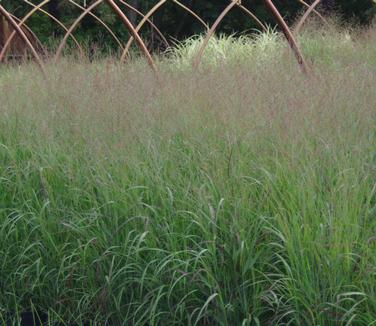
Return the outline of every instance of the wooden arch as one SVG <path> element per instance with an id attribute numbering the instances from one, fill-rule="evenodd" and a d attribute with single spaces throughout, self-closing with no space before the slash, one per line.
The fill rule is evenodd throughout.
<path id="1" fill-rule="evenodd" d="M 136 31 L 139 32 L 146 22 L 149 19 L 161 8 L 167 3 L 167 0 L 160 0 L 156 5 L 152 7 L 149 11 L 135 28 Z M 172 2 L 176 4 L 181 8 L 187 12 L 197 20 L 200 24 L 204 26 L 205 29 L 208 29 L 208 25 L 204 22 L 202 18 L 192 10 L 177 0 L 172 0 Z M 128 41 L 124 50 L 121 56 L 120 61 L 122 63 L 124 62 L 127 55 L 134 40 L 133 36 Z"/>
<path id="2" fill-rule="evenodd" d="M 157 32 L 163 42 L 168 46 L 168 41 L 159 28 L 155 25 L 151 19 L 156 12 L 170 1 L 177 5 L 188 13 L 193 17 L 204 27 L 207 32 L 205 40 L 200 48 L 194 61 L 194 68 L 197 69 L 201 62 L 205 50 L 216 31 L 223 20 L 234 7 L 238 7 L 243 12 L 257 23 L 261 30 L 266 30 L 265 25 L 248 9 L 241 2 L 241 0 L 229 0 L 229 3 L 210 27 L 207 24 L 198 14 L 178 0 L 160 0 L 145 14 L 127 3 L 127 0 L 116 0 L 128 9 L 133 11 L 142 18 L 137 26 L 133 26 L 125 14 L 114 0 L 96 0 L 87 8 L 83 7 L 74 0 L 67 0 L 73 5 L 82 11 L 77 18 L 68 29 L 61 21 L 42 8 L 51 0 L 44 0 L 37 5 L 28 0 L 22 0 L 33 8 L 21 19 L 13 16 L 0 4 L 0 15 L 12 26 L 13 30 L 10 36 L 6 39 L 3 47 L 0 52 L 0 63 L 4 58 L 5 54 L 14 37 L 18 35 L 25 45 L 31 52 L 40 68 L 44 73 L 44 64 L 34 44 L 42 45 L 37 37 L 26 25 L 27 20 L 37 12 L 41 12 L 49 17 L 65 31 L 64 37 L 59 45 L 54 57 L 55 62 L 59 59 L 67 42 L 68 38 L 72 39 L 82 55 L 83 51 L 82 48 L 73 33 L 83 19 L 89 15 L 98 21 L 110 34 L 119 46 L 122 51 L 120 62 L 124 62 L 126 57 L 133 42 L 136 41 L 139 47 L 153 70 L 156 71 L 156 67 L 152 56 L 145 44 L 139 33 L 143 26 L 147 23 Z M 301 68 L 304 72 L 308 72 L 308 67 L 294 35 L 274 4 L 272 0 L 263 0 L 266 8 L 271 13 L 284 34 Z M 104 2 L 108 5 L 117 16 L 124 26 L 131 34 L 125 46 L 110 27 L 92 11 Z M 295 30 L 295 34 L 298 34 L 302 26 L 311 13 L 315 13 L 326 24 L 328 24 L 324 17 L 315 9 L 319 4 L 321 0 L 315 0 L 310 6 L 303 0 L 296 0 L 307 8 Z"/>

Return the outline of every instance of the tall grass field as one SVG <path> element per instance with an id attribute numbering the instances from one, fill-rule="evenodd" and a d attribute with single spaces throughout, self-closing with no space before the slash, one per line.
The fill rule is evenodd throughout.
<path id="1" fill-rule="evenodd" d="M 252 37 L 218 37 L 211 41 L 197 73 L 190 68 L 203 38 L 190 39 L 157 58 L 158 79 L 143 59 L 135 58 L 120 66 L 116 58 L 104 58 L 92 62 L 65 57 L 57 64 L 47 63 L 48 80 L 43 79 L 35 63 L 0 68 L 0 325 L 19 325 L 23 312 L 30 312 L 36 320 L 44 318 L 47 325 L 236 325 L 376 325 L 376 29 L 350 31 L 336 28 L 323 30 L 308 28 L 297 38 L 310 68 L 309 74 L 303 74 L 281 35 L 272 31 Z"/>

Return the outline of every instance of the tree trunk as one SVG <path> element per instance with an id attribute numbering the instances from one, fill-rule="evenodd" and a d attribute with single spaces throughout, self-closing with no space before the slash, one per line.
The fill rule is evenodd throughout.
<path id="1" fill-rule="evenodd" d="M 58 19 L 60 18 L 59 1 L 60 0 L 51 0 L 48 7 L 49 13 Z"/>
<path id="2" fill-rule="evenodd" d="M 126 12 L 126 14 L 128 18 L 129 19 L 133 26 L 136 26 L 137 18 L 137 13 L 129 9 Z M 140 0 L 129 0 L 128 3 L 130 5 L 137 9 L 140 9 Z"/>
<path id="3" fill-rule="evenodd" d="M 49 4 L 48 5 L 48 10 L 51 15 L 58 19 L 60 19 L 61 14 L 60 13 L 59 4 L 59 0 L 51 0 Z M 58 31 L 56 28 L 56 26 L 53 20 L 51 18 L 51 28 L 53 35 L 57 35 L 55 34 L 59 32 Z"/>

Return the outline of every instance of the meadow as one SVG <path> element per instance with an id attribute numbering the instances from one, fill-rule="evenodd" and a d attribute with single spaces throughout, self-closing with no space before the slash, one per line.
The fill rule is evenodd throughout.
<path id="1" fill-rule="evenodd" d="M 302 73 L 281 35 L 273 31 L 253 37 L 219 37 L 212 41 L 197 72 L 191 69 L 192 59 L 202 39 L 193 37 L 157 59 L 158 79 L 142 59 L 135 57 L 123 66 L 114 58 L 99 58 L 94 62 L 65 57 L 57 64 L 46 64 L 49 77 L 47 83 L 34 64 L 0 67 L 0 324 L 17 324 L 23 311 L 35 312 L 35 320 L 42 314 L 48 316 L 49 324 L 142 325 L 375 325 L 376 319 L 376 30 L 317 29 L 314 25 L 305 29 L 298 39 L 311 70 L 308 75 Z"/>

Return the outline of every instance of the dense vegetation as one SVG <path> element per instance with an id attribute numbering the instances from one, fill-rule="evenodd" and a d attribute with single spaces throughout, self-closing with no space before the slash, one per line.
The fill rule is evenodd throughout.
<path id="1" fill-rule="evenodd" d="M 154 23 L 169 36 L 179 39 L 183 39 L 188 35 L 194 35 L 202 32 L 202 27 L 171 1 L 168 5 L 154 16 Z M 374 0 L 322 0 L 323 5 L 321 11 L 327 14 L 334 12 L 346 20 L 350 20 L 354 23 L 361 23 L 365 24 L 370 23 L 376 12 L 376 6 Z M 212 23 L 229 2 L 229 0 L 201 1 L 192 0 L 182 0 L 182 2 L 197 12 L 205 21 Z M 89 17 L 84 20 L 81 27 L 77 32 L 79 38 L 86 39 L 113 47 L 112 40 L 95 20 Z M 221 32 L 231 33 L 242 31 L 248 31 L 257 26 L 246 16 L 235 8 L 221 26 Z M 81 11 L 75 7 L 67 0 L 52 0 L 46 7 L 51 13 L 69 25 L 78 16 Z M 33 17 L 29 25 L 45 41 L 53 32 L 58 36 L 61 30 L 42 13 Z M 298 0 L 276 0 L 275 3 L 285 17 L 292 22 L 305 7 L 300 4 Z M 115 14 L 104 4 L 94 11 L 109 24 L 119 36 L 124 36 L 125 31 L 119 20 L 115 19 Z M 262 0 L 243 0 L 243 4 L 250 9 L 262 20 L 274 26 L 275 22 L 266 10 Z M 22 0 L 1 0 L 2 5 L 20 17 L 31 7 Z M 133 5 L 144 13 L 158 2 L 154 0 L 129 0 L 128 2 Z M 119 2 L 119 4 L 133 22 L 137 21 L 138 17 Z M 93 0 L 74 0 L 80 5 L 88 5 L 94 2 Z M 32 0 L 34 4 L 41 3 L 41 0 Z M 307 0 L 308 4 L 313 1 Z M 143 32 L 148 33 L 147 29 Z"/>
<path id="2" fill-rule="evenodd" d="M 22 311 L 48 313 L 51 321 L 121 325 L 371 325 L 376 319 L 376 47 L 376 31 L 306 31 L 299 39 L 313 73 L 307 76 L 301 73 L 284 40 L 276 33 L 262 34 L 255 38 L 223 38 L 212 41 L 198 74 L 190 70 L 191 56 L 201 39 L 188 41 L 158 61 L 159 81 L 143 60 L 134 60 L 122 67 L 108 58 L 94 63 L 79 62 L 66 58 L 57 65 L 47 65 L 50 76 L 47 84 L 32 63 L 18 68 L 0 67 L 0 321 L 10 317 L 15 324 Z"/>

